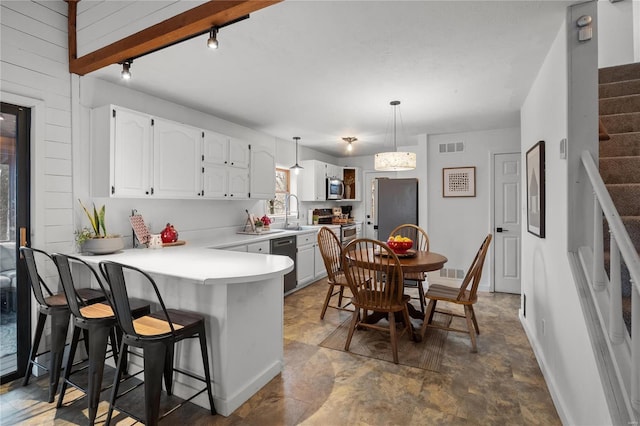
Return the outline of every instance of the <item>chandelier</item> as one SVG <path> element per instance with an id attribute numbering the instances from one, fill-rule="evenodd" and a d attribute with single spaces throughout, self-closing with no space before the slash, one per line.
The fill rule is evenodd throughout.
<path id="1" fill-rule="evenodd" d="M 397 108 L 401 101 L 391 101 L 390 105 L 394 107 L 394 118 L 393 141 L 394 144 L 393 151 L 389 152 L 384 152 L 375 154 L 374 165 L 375 170 L 380 171 L 404 171 L 416 169 L 416 154 L 409 152 L 397 152 Z"/>

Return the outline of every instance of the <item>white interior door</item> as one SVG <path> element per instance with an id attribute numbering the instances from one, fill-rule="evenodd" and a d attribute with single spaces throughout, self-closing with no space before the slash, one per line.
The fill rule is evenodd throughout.
<path id="1" fill-rule="evenodd" d="M 377 178 L 395 178 L 398 174 L 395 172 L 385 172 L 365 171 L 363 174 L 363 193 L 365 209 L 365 219 L 363 224 L 364 226 L 364 238 L 377 239 L 377 233 L 373 226 L 377 223 L 375 217 L 373 197 L 373 181 Z"/>
<path id="2" fill-rule="evenodd" d="M 494 291 L 520 294 L 521 290 L 521 211 L 520 207 L 521 199 L 521 155 L 517 152 L 507 154 L 495 154 L 494 159 L 494 192 L 495 196 L 494 213 L 494 248 L 495 252 L 494 271 Z"/>

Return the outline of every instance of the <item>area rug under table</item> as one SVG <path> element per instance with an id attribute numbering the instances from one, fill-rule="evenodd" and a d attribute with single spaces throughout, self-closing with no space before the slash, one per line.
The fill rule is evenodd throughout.
<path id="1" fill-rule="evenodd" d="M 440 329 L 428 328 L 422 342 L 413 342 L 406 333 L 398 338 L 398 352 L 399 364 L 437 372 L 440 371 L 444 347 L 448 332 Z M 357 329 L 354 333 L 350 347 L 349 352 L 366 357 L 393 362 L 390 338 L 389 333 L 370 329 Z M 344 348 L 348 333 L 351 320 L 351 316 L 318 345 L 320 346 L 344 352 Z M 434 322 L 447 326 L 451 323 L 452 317 L 446 314 L 436 313 L 434 317 Z M 387 320 L 381 320 L 381 325 Z"/>

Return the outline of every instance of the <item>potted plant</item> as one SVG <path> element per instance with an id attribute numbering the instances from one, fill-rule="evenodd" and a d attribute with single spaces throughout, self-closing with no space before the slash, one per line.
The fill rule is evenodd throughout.
<path id="1" fill-rule="evenodd" d="M 264 224 L 263 223 L 260 219 L 257 219 L 254 221 L 254 225 L 256 233 L 262 233 Z"/>
<path id="2" fill-rule="evenodd" d="M 266 215 L 263 215 L 260 219 L 263 225 L 263 230 L 266 231 L 270 230 L 271 219 Z"/>
<path id="3" fill-rule="evenodd" d="M 115 252 L 124 248 L 124 244 L 120 235 L 112 235 L 107 233 L 105 223 L 105 207 L 104 205 L 98 210 L 93 203 L 93 214 L 82 204 L 81 200 L 78 200 L 90 222 L 92 229 L 85 227 L 75 232 L 76 238 L 76 242 L 80 248 L 81 252 L 87 252 L 95 254 L 106 254 Z"/>

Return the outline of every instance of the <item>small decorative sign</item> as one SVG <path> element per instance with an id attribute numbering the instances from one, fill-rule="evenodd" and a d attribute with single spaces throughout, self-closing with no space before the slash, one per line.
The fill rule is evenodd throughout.
<path id="1" fill-rule="evenodd" d="M 457 168 L 443 168 L 443 197 L 475 197 L 475 167 L 459 167 Z"/>

